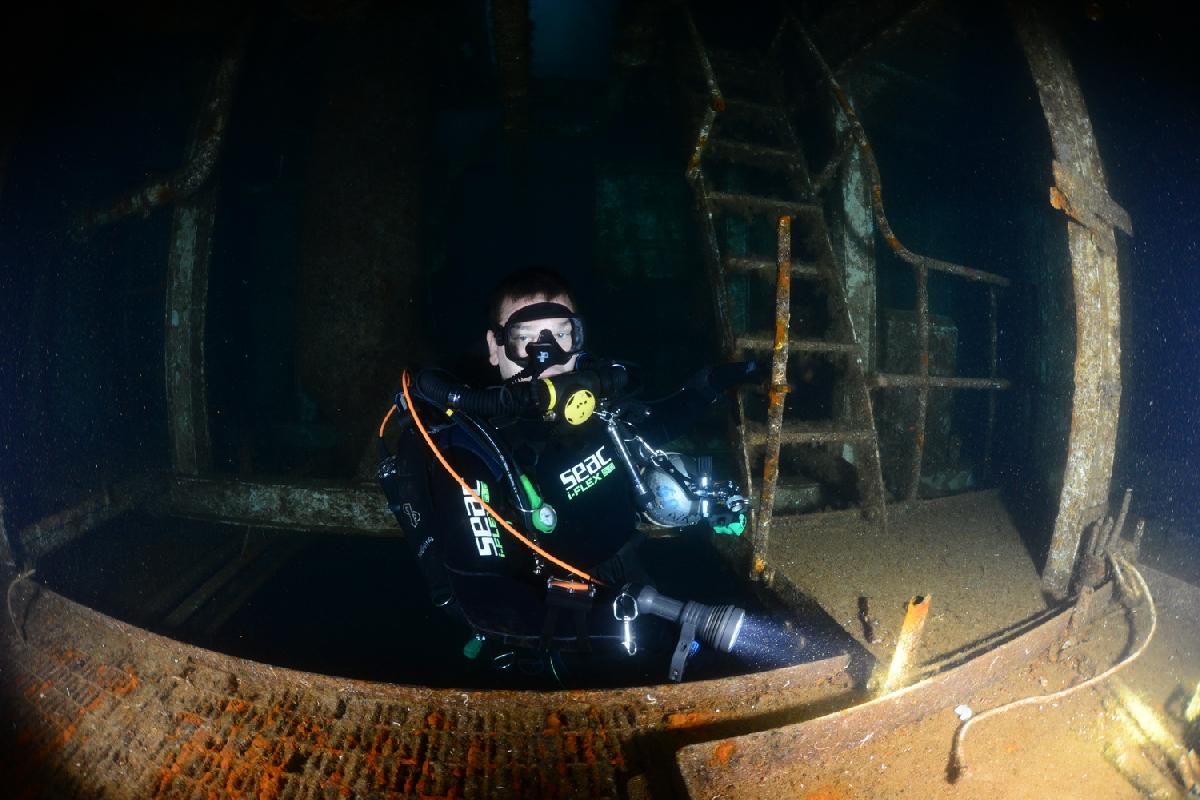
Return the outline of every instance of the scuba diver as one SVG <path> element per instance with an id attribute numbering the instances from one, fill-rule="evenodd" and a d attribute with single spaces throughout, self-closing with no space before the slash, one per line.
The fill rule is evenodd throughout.
<path id="1" fill-rule="evenodd" d="M 502 384 L 474 389 L 435 369 L 404 374 L 401 392 L 379 431 L 384 457 L 378 474 L 391 508 L 413 548 L 434 604 L 474 631 L 463 653 L 476 659 L 484 646 L 501 652 L 493 657 L 502 668 L 512 659 L 548 663 L 557 678 L 565 654 L 586 653 L 593 663 L 638 652 L 638 635 L 652 637 L 637 618 L 664 617 L 678 635 L 667 675 L 680 681 L 686 662 L 703 642 L 726 653 L 734 646 L 745 613 L 739 608 L 678 602 L 657 592 L 638 555 L 638 519 L 656 526 L 683 527 L 706 522 L 717 533 L 741 535 L 748 503 L 732 483 L 713 480 L 710 459 L 692 460 L 660 449 L 688 430 L 725 391 L 742 384 L 762 383 L 767 374 L 751 361 L 703 368 L 679 391 L 655 403 L 636 402 L 637 376 L 634 365 L 591 357 L 584 351 L 585 325 L 569 286 L 554 272 L 534 266 L 507 277 L 493 292 L 486 340 L 490 364 L 498 369 Z M 383 444 L 388 418 L 399 418 L 400 438 L 394 454 Z"/>

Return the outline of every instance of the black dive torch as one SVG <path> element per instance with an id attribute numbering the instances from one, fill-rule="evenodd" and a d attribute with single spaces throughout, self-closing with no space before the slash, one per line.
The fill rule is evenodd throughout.
<path id="1" fill-rule="evenodd" d="M 745 610 L 731 605 L 708 606 L 694 601 L 681 602 L 661 594 L 653 587 L 645 586 L 636 597 L 636 607 L 639 613 L 650 613 L 680 626 L 680 633 L 672 657 L 669 669 L 669 680 L 681 682 L 686 661 L 692 652 L 693 643 L 699 641 L 726 653 L 732 652 L 735 646 L 745 618 Z"/>

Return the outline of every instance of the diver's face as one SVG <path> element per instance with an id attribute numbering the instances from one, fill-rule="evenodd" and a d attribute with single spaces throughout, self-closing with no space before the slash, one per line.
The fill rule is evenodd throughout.
<path id="1" fill-rule="evenodd" d="M 565 318 L 547 318 L 520 323 L 514 330 L 514 336 L 519 337 L 519 356 L 524 357 L 526 344 L 536 341 L 542 330 L 549 330 L 565 349 L 570 349 L 572 330 L 570 321 Z M 502 303 L 500 310 L 500 326 L 504 325 L 513 314 L 525 307 L 536 303 L 549 302 L 558 303 L 575 312 L 574 304 L 564 295 L 549 297 L 542 294 L 515 300 L 507 299 Z M 499 368 L 502 378 L 506 380 L 520 373 L 523 367 L 509 359 L 502 343 L 497 341 L 493 331 L 489 330 L 486 335 L 490 363 Z M 541 377 L 549 377 L 573 371 L 578 356 L 573 354 L 566 364 L 551 366 L 541 373 Z"/>

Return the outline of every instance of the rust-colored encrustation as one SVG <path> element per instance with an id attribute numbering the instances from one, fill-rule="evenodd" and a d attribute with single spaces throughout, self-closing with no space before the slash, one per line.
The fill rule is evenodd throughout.
<path id="1" fill-rule="evenodd" d="M 803 708 L 851 694 L 846 657 L 720 680 L 625 689 L 540 692 L 455 690 L 383 684 L 294 671 L 227 656 L 161 637 L 86 608 L 23 578 L 13 585 L 11 606 L 24 641 L 7 621 L 0 630 L 0 712 L 6 722 L 0 734 L 5 797 L 154 799 L 215 798 L 524 797 L 529 798 L 618 797 L 635 776 L 655 796 L 670 796 L 674 769 L 668 754 L 687 742 L 713 738 L 716 730 L 762 727 L 781 714 L 803 714 Z"/>

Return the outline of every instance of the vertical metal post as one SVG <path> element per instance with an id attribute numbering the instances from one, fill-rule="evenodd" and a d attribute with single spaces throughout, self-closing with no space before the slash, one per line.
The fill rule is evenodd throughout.
<path id="1" fill-rule="evenodd" d="M 998 315 L 996 290 L 994 286 L 988 286 L 989 316 L 989 377 L 994 381 L 998 376 Z M 992 476 L 992 462 L 996 416 L 996 389 L 988 390 L 988 403 L 984 461 L 984 469 L 985 479 L 990 481 Z"/>
<path id="2" fill-rule="evenodd" d="M 207 470 L 210 465 L 211 449 L 209 440 L 204 348 L 209 268 L 216 193 L 210 188 L 179 204 L 174 211 L 168 267 L 165 319 L 166 394 L 172 467 L 178 473 L 194 475 Z"/>
<path id="3" fill-rule="evenodd" d="M 183 192 L 174 210 L 169 248 L 165 316 L 164 354 L 168 426 L 172 466 L 177 473 L 194 475 L 208 470 L 211 460 L 211 447 L 209 438 L 204 348 L 209 269 L 217 193 L 212 177 L 221 152 L 236 84 L 250 28 L 248 22 L 236 32 L 217 65 L 209 92 L 197 115 L 188 148 Z"/>
<path id="4" fill-rule="evenodd" d="M 917 375 L 918 375 L 916 419 L 914 425 L 914 444 L 907 495 L 909 500 L 917 499 L 918 494 L 925 442 L 925 436 L 929 391 L 929 379 L 930 370 L 928 269 L 922 262 L 913 266 L 916 282 L 916 328 L 918 351 Z"/>
<path id="5" fill-rule="evenodd" d="M 754 559 L 754 573 L 761 574 L 765 569 L 770 527 L 773 515 L 774 498 L 778 477 L 784 404 L 789 388 L 787 382 L 788 342 L 790 326 L 791 242 L 791 218 L 785 215 L 779 218 L 777 226 L 777 282 L 775 332 L 767 417 L 767 440 L 763 471 L 763 480 L 758 503 L 757 523 L 753 539 Z"/>
<path id="6" fill-rule="evenodd" d="M 1114 227 L 1133 232 L 1128 215 L 1108 194 L 1106 180 L 1097 143 L 1079 85 L 1063 46 L 1034 3 L 1013 5 L 1017 28 L 1048 125 L 1054 154 L 1053 171 L 1056 184 L 1050 191 L 1050 204 L 1066 214 L 1076 313 L 1076 346 L 1071 426 L 1058 513 L 1043 575 L 1044 589 L 1056 598 L 1066 597 L 1088 510 L 1107 503 L 1120 409 L 1120 299 Z"/>

